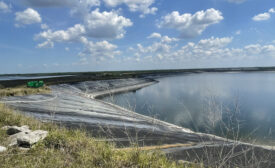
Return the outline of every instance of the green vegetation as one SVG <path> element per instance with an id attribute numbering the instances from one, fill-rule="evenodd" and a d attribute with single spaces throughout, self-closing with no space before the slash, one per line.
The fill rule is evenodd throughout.
<path id="1" fill-rule="evenodd" d="M 38 88 L 29 88 L 26 86 L 17 86 L 19 87 L 7 88 L 3 87 L 1 88 L 0 86 L 0 97 L 15 96 L 21 96 L 33 94 L 45 93 L 49 93 L 50 92 L 50 88 L 49 88 L 46 86 L 45 86 Z"/>
<path id="2" fill-rule="evenodd" d="M 44 86 L 44 82 L 42 81 L 31 81 L 27 83 L 27 86 L 31 88 L 36 88 L 43 87 Z"/>
<path id="3" fill-rule="evenodd" d="M 71 130 L 59 127 L 57 125 L 50 123 L 43 123 L 33 118 L 24 116 L 16 112 L 2 104 L 0 104 L 0 127 L 8 125 L 15 125 L 20 126 L 25 125 L 29 125 L 32 130 L 41 129 L 49 131 L 49 134 L 47 138 L 37 144 L 27 152 L 16 147 L 11 147 L 5 152 L 0 154 L 0 167 L 3 168 L 25 167 L 27 168 L 38 167 L 42 168 L 47 167 L 51 168 L 58 167 L 86 167 L 119 168 L 124 167 L 139 168 L 167 168 L 180 167 L 184 168 L 191 167 L 196 167 L 192 165 L 188 165 L 178 164 L 175 162 L 168 160 L 162 152 L 158 150 L 148 151 L 144 151 L 137 147 L 130 148 L 129 150 L 121 150 L 117 148 L 112 144 L 100 141 L 94 138 L 88 136 L 84 130 Z M 1 129 L 0 134 L 0 145 L 6 146 L 7 136 L 5 132 Z"/>

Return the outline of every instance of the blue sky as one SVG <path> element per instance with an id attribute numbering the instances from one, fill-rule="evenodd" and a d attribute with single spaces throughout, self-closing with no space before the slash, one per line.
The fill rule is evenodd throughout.
<path id="1" fill-rule="evenodd" d="M 26 0 L 0 0 L 0 55 L 1 59 L 0 66 L 0 74 L 7 73 L 67 72 L 80 71 L 125 70 L 154 69 L 196 68 L 217 67 L 260 66 L 275 66 L 275 0 L 149 0 Z"/>

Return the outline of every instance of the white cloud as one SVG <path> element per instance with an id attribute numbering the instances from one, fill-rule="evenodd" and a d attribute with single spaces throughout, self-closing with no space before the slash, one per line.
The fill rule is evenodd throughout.
<path id="1" fill-rule="evenodd" d="M 210 38 L 201 40 L 196 43 L 190 42 L 178 48 L 176 43 L 175 45 L 159 42 L 155 42 L 148 46 L 144 46 L 140 44 L 137 45 L 136 49 L 132 49 L 131 53 L 135 51 L 135 57 L 130 58 L 128 59 L 135 60 L 141 62 L 147 63 L 151 61 L 153 63 L 176 63 L 198 62 L 203 63 L 206 65 L 212 62 L 219 62 L 223 61 L 228 63 L 228 61 L 244 62 L 249 61 L 255 62 L 255 60 L 265 58 L 275 58 L 275 45 L 273 44 L 266 45 L 256 44 L 247 45 L 241 48 L 232 48 L 228 46 L 232 42 L 233 38 L 229 37 L 217 38 L 212 37 Z M 161 62 L 156 61 L 161 59 Z"/>
<path id="2" fill-rule="evenodd" d="M 141 13 L 140 17 L 144 17 L 147 14 L 154 14 L 156 13 L 158 9 L 155 7 L 151 7 L 151 5 L 156 1 L 154 0 L 103 0 L 106 5 L 110 7 L 115 7 L 119 5 L 123 4 L 127 5 L 130 11 L 133 12 L 141 12 L 142 14 Z"/>
<path id="3" fill-rule="evenodd" d="M 37 48 L 53 48 L 54 47 L 54 43 L 52 41 L 48 40 L 49 41 L 46 41 L 37 45 Z"/>
<path id="4" fill-rule="evenodd" d="M 90 11 L 92 7 L 96 6 L 100 6 L 100 0 L 74 0 L 74 5 L 72 6 L 71 13 L 73 15 L 85 17 Z"/>
<path id="5" fill-rule="evenodd" d="M 228 2 L 233 3 L 239 4 L 245 2 L 247 0 L 227 0 Z"/>
<path id="6" fill-rule="evenodd" d="M 158 42 L 153 43 L 151 46 L 145 47 L 144 47 L 140 44 L 137 45 L 139 52 L 144 54 L 145 53 L 166 53 L 170 51 L 171 47 L 170 45 Z"/>
<path id="7" fill-rule="evenodd" d="M 241 34 L 241 30 L 237 30 L 235 33 L 236 35 L 240 35 Z"/>
<path id="8" fill-rule="evenodd" d="M 68 28 L 67 30 L 63 30 L 53 31 L 50 29 L 46 31 L 40 33 L 35 36 L 35 40 L 44 39 L 46 40 L 40 44 L 37 45 L 37 48 L 51 48 L 54 46 L 54 42 L 79 42 L 83 44 L 84 46 L 84 50 L 78 54 L 83 57 L 89 57 L 94 58 L 97 60 L 103 60 L 113 58 L 121 53 L 118 49 L 117 51 L 117 46 L 108 42 L 107 40 L 96 42 L 90 41 L 85 37 L 86 35 L 86 31 L 84 26 L 80 24 L 77 24 L 72 27 Z M 81 61 L 82 65 L 84 62 L 83 60 L 89 61 L 90 59 L 85 58 L 84 60 L 82 57 Z M 65 50 L 69 52 L 69 48 L 66 47 Z"/>
<path id="9" fill-rule="evenodd" d="M 126 31 L 123 28 L 128 27 L 132 25 L 132 24 L 131 20 L 119 15 L 116 11 L 106 12 L 107 11 L 100 13 L 98 8 L 86 16 L 86 18 L 84 22 L 84 24 L 77 24 L 72 27 L 71 27 L 66 30 L 60 30 L 54 31 L 50 29 L 47 30 L 40 33 L 35 36 L 35 39 L 45 39 L 46 41 L 59 42 L 69 42 L 76 41 L 84 43 L 88 42 L 87 38 L 121 38 L 125 35 Z M 45 28 L 48 26 L 42 25 L 40 26 Z"/>
<path id="10" fill-rule="evenodd" d="M 240 60 L 244 61 L 250 59 L 257 59 L 261 57 L 274 57 L 275 51 L 275 46 L 273 45 L 263 45 L 257 44 L 247 45 L 242 48 L 228 48 L 228 43 L 229 45 L 232 41 L 232 37 L 216 38 L 211 37 L 210 39 L 204 39 L 200 40 L 197 44 L 193 43 L 187 43 L 189 44 L 183 46 L 178 50 L 172 53 L 171 52 L 170 58 L 171 57 L 175 60 L 181 61 L 185 60 L 195 60 L 199 61 L 204 60 Z"/>
<path id="11" fill-rule="evenodd" d="M 45 39 L 46 41 L 41 44 L 37 45 L 47 44 L 47 42 L 64 42 L 81 41 L 83 37 L 83 36 L 85 33 L 85 28 L 84 26 L 80 24 L 77 24 L 72 27 L 68 28 L 67 30 L 63 30 L 53 31 L 50 29 L 46 31 L 40 33 L 35 36 L 36 41 L 37 40 L 40 39 Z"/>
<path id="12" fill-rule="evenodd" d="M 273 45 L 265 45 L 263 46 L 259 44 L 251 44 L 253 45 L 248 45 L 244 47 L 244 50 L 248 56 L 251 55 L 257 56 L 261 55 L 268 56 L 273 56 L 274 58 L 275 50 L 275 46 Z"/>
<path id="13" fill-rule="evenodd" d="M 75 42 L 84 44 L 84 50 L 78 54 L 83 57 L 95 58 L 97 60 L 104 60 L 108 59 L 113 58 L 121 53 L 118 49 L 116 45 L 112 44 L 105 40 L 97 42 L 91 41 L 90 42 L 91 38 L 110 38 L 108 39 L 117 38 L 121 38 L 125 35 L 126 31 L 123 29 L 126 27 L 133 26 L 131 20 L 119 15 L 117 11 L 104 12 L 100 12 L 99 9 L 95 9 L 95 10 L 91 12 L 86 14 L 83 19 L 83 24 L 77 24 L 65 30 L 59 30 L 55 31 L 49 28 L 45 31 L 41 32 L 34 37 L 35 40 L 44 40 L 43 42 L 37 45 L 37 48 L 52 48 L 55 42 L 63 43 L 70 42 Z M 81 64 L 85 62 L 83 60 L 90 61 L 90 59 L 82 59 Z M 41 26 L 45 28 L 48 26 Z"/>
<path id="14" fill-rule="evenodd" d="M 157 33 L 153 32 L 155 33 L 153 33 L 149 36 L 147 37 L 148 39 L 155 38 L 161 38 L 162 37 L 161 34 Z"/>
<path id="15" fill-rule="evenodd" d="M 229 53 L 231 54 L 230 50 L 224 47 L 226 47 L 230 42 L 231 44 L 232 39 L 231 37 L 217 38 L 212 37 L 208 39 L 203 39 L 198 42 L 197 44 L 193 43 L 189 43 L 183 46 L 178 50 L 172 53 L 171 57 L 176 60 L 201 60 L 214 59 L 218 59 L 222 57 L 228 57 Z"/>
<path id="16" fill-rule="evenodd" d="M 6 13 L 11 12 L 11 7 L 4 2 L 2 1 L 0 1 L 0 12 Z"/>
<path id="17" fill-rule="evenodd" d="M 23 0 L 24 3 L 30 6 L 35 7 L 58 7 L 69 6 L 73 5 L 73 4 L 78 1 L 72 0 Z"/>
<path id="18" fill-rule="evenodd" d="M 269 20 L 271 16 L 271 14 L 275 13 L 275 12 L 274 8 L 270 8 L 272 9 L 269 9 L 269 11 L 264 13 L 259 13 L 261 14 L 256 15 L 251 19 L 255 21 L 260 21 Z"/>
<path id="19" fill-rule="evenodd" d="M 213 24 L 219 23 L 223 18 L 222 13 L 218 10 L 211 8 L 212 9 L 208 9 L 205 11 L 199 11 L 194 14 L 187 13 L 180 15 L 178 11 L 175 11 L 163 17 L 161 23 L 160 21 L 159 27 L 172 28 L 176 29 L 181 33 L 180 37 L 183 38 L 190 38 L 195 37 L 199 35 L 209 26 Z"/>
<path id="20" fill-rule="evenodd" d="M 271 10 L 270 8 L 268 12 L 271 13 L 275 13 L 275 9 L 273 8 L 271 8 Z"/>
<path id="21" fill-rule="evenodd" d="M 74 6 L 80 4 L 85 4 L 91 6 L 99 6 L 100 4 L 100 0 L 23 0 L 23 2 L 27 5 L 35 7 L 57 7 Z"/>
<path id="22" fill-rule="evenodd" d="M 14 24 L 18 27 L 25 25 L 33 24 L 36 23 L 40 23 L 42 20 L 38 12 L 33 9 L 29 8 L 27 9 L 22 12 L 16 12 L 15 15 L 16 16 L 15 19 L 16 24 Z"/>
<path id="23" fill-rule="evenodd" d="M 232 37 L 216 38 L 212 37 L 208 39 L 203 39 L 198 42 L 197 46 L 200 48 L 206 48 L 204 49 L 211 48 L 221 48 L 226 46 L 230 43 L 231 43 L 233 39 Z"/>
<path id="24" fill-rule="evenodd" d="M 161 34 L 157 33 L 152 33 L 151 35 L 146 38 L 154 38 L 158 40 L 152 43 L 154 44 L 147 46 L 146 47 L 140 44 L 137 44 L 137 45 L 136 49 L 135 49 L 131 47 L 130 50 L 132 54 L 134 52 L 135 59 L 134 60 L 138 62 L 142 60 L 141 57 L 145 58 L 143 59 L 151 60 L 155 58 L 161 60 L 166 56 L 164 55 L 169 55 L 170 52 L 172 48 L 173 48 L 177 45 L 174 46 L 170 43 L 178 41 L 178 39 L 169 37 L 167 36 L 162 36 Z"/>
<path id="25" fill-rule="evenodd" d="M 85 48 L 83 52 L 79 53 L 80 56 L 84 58 L 88 57 L 86 56 L 94 58 L 98 60 L 103 60 L 113 58 L 117 55 L 121 54 L 121 52 L 117 50 L 117 46 L 113 44 L 109 43 L 110 42 L 103 40 L 105 41 L 95 42 L 89 41 L 86 43 L 85 44 Z M 86 59 L 84 60 L 89 60 L 87 59 Z"/>
<path id="26" fill-rule="evenodd" d="M 252 19 L 255 21 L 259 21 L 268 20 L 270 17 L 270 13 L 262 13 L 260 14 L 259 14 L 253 17 Z"/>
<path id="27" fill-rule="evenodd" d="M 41 29 L 44 29 L 42 30 L 47 29 L 49 28 L 47 24 L 41 24 Z"/>
<path id="28" fill-rule="evenodd" d="M 167 43 L 176 42 L 174 41 L 179 41 L 179 39 L 175 38 L 171 38 L 167 36 L 163 36 L 161 39 L 161 42 Z"/>
<path id="29" fill-rule="evenodd" d="M 83 15 L 89 12 L 91 7 L 96 6 L 100 6 L 100 0 L 23 0 L 24 3 L 29 6 L 34 7 L 70 7 L 71 9 L 71 13 L 79 16 L 79 14 Z"/>
<path id="30" fill-rule="evenodd" d="M 153 33 L 149 36 L 146 38 L 150 39 L 155 38 L 156 39 L 160 39 L 161 42 L 168 43 L 174 42 L 180 40 L 176 38 L 171 38 L 167 36 L 163 36 L 159 33 L 154 33 L 156 32 Z"/>
<path id="31" fill-rule="evenodd" d="M 87 15 L 84 20 L 84 24 L 87 32 L 87 36 L 97 38 L 122 38 L 126 32 L 124 29 L 125 27 L 129 27 L 133 25 L 133 24 L 130 19 L 124 17 L 119 15 L 117 11 L 111 11 L 109 12 L 105 11 L 101 13 L 98 8 Z"/>

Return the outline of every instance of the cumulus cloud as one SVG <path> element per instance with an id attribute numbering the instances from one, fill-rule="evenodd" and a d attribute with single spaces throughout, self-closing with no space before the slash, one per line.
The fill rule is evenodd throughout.
<path id="1" fill-rule="evenodd" d="M 84 3 L 89 5 L 92 6 L 97 6 L 101 3 L 100 2 L 99 0 L 23 0 L 23 2 L 27 5 L 34 7 L 59 7 L 72 6 L 76 5 L 80 3 Z"/>
<path id="2" fill-rule="evenodd" d="M 161 42 L 168 43 L 179 41 L 179 39 L 175 38 L 171 38 L 167 36 L 163 36 L 162 38 L 161 36 Z"/>
<path id="3" fill-rule="evenodd" d="M 149 36 L 147 37 L 148 39 L 155 38 L 161 38 L 162 37 L 161 34 L 157 33 L 153 32 L 155 33 L 153 33 Z"/>
<path id="4" fill-rule="evenodd" d="M 268 20 L 270 17 L 270 13 L 269 13 L 265 12 L 267 13 L 262 13 L 254 16 L 252 19 L 255 21 L 259 21 Z"/>
<path id="5" fill-rule="evenodd" d="M 50 29 L 46 31 L 40 33 L 35 36 L 36 41 L 37 40 L 41 39 L 45 39 L 46 41 L 42 43 L 37 46 L 38 48 L 42 48 L 44 46 L 49 46 L 45 44 L 53 44 L 53 42 L 66 42 L 81 41 L 86 31 L 84 26 L 80 24 L 77 24 L 72 27 L 68 28 L 67 30 L 63 30 L 53 31 Z M 52 46 L 53 48 L 53 45 L 49 45 Z"/>
<path id="6" fill-rule="evenodd" d="M 205 11 L 199 11 L 194 14 L 187 13 L 180 15 L 179 11 L 175 11 L 163 17 L 161 23 L 160 21 L 159 27 L 170 28 L 177 29 L 180 33 L 180 37 L 183 38 L 190 38 L 195 37 L 199 35 L 209 26 L 213 24 L 219 23 L 223 18 L 222 13 L 218 10 L 211 8 L 212 9 L 208 9 Z"/>
<path id="7" fill-rule="evenodd" d="M 204 49 L 211 48 L 221 48 L 226 46 L 230 43 L 231 43 L 233 38 L 232 37 L 216 38 L 212 37 L 208 39 L 203 39 L 198 42 L 197 46 L 200 48 L 206 48 Z"/>
<path id="8" fill-rule="evenodd" d="M 49 28 L 47 24 L 41 24 L 41 29 L 44 29 L 42 30 L 47 29 Z"/>
<path id="9" fill-rule="evenodd" d="M 268 12 L 271 13 L 275 13 L 275 9 L 273 8 L 271 8 L 271 10 L 270 8 Z"/>
<path id="10" fill-rule="evenodd" d="M 275 12 L 274 8 L 270 8 L 272 9 L 269 9 L 269 11 L 264 13 L 259 13 L 261 14 L 256 15 L 251 19 L 255 21 L 260 21 L 269 20 L 271 16 L 271 14 L 275 13 Z"/>
<path id="11" fill-rule="evenodd" d="M 176 42 L 179 39 L 166 36 L 162 36 L 161 34 L 157 33 L 152 33 L 151 35 L 146 38 L 153 38 L 157 40 L 158 41 L 153 42 L 153 44 L 148 46 L 144 46 L 141 44 L 137 44 L 137 45 L 136 49 L 135 49 L 131 47 L 130 50 L 135 53 L 135 61 L 141 61 L 141 57 L 143 57 L 146 59 L 153 59 L 155 58 L 162 59 L 167 55 L 170 53 L 171 49 L 175 47 L 175 46 L 172 45 L 172 42 Z"/>
<path id="12" fill-rule="evenodd" d="M 228 2 L 233 3 L 239 4 L 245 2 L 247 0 L 227 0 Z"/>
<path id="13" fill-rule="evenodd" d="M 84 60 L 88 61 L 91 60 L 85 57 L 89 56 L 98 60 L 103 60 L 112 58 L 121 53 L 117 48 L 117 46 L 108 42 L 106 40 L 94 42 L 95 39 L 101 39 L 99 38 L 108 39 L 121 38 L 126 34 L 125 28 L 133 25 L 130 19 L 124 17 L 119 15 L 118 11 L 114 11 L 106 12 L 108 11 L 100 12 L 98 8 L 88 13 L 84 16 L 82 24 L 76 24 L 72 27 L 70 27 L 65 30 L 55 30 L 50 29 L 45 25 L 41 25 L 42 29 L 47 29 L 35 35 L 34 40 L 43 40 L 42 43 L 38 44 L 36 48 L 52 48 L 56 42 L 62 43 L 73 42 L 82 43 L 84 47 L 83 51 L 78 54 L 86 59 L 81 59 L 83 64 Z M 93 41 L 90 40 L 93 39 Z"/>
<path id="14" fill-rule="evenodd" d="M 144 54 L 145 53 L 166 53 L 170 51 L 171 47 L 170 45 L 158 42 L 155 43 L 154 42 L 151 46 L 145 47 L 144 48 L 141 44 L 137 44 L 138 50 L 139 52 Z"/>
<path id="15" fill-rule="evenodd" d="M 71 9 L 71 14 L 79 15 L 84 15 L 89 12 L 91 7 L 98 6 L 100 6 L 100 0 L 23 0 L 23 1 L 27 6 L 34 7 L 70 7 Z"/>
<path id="16" fill-rule="evenodd" d="M 233 39 L 232 37 L 228 37 L 218 38 L 211 37 L 211 38 L 201 40 L 196 43 L 190 42 L 182 46 L 177 46 L 177 44 L 164 43 L 160 42 L 155 42 L 148 46 L 144 46 L 140 44 L 137 45 L 137 47 L 132 49 L 131 52 L 135 52 L 135 57 L 132 57 L 132 60 L 136 60 L 140 62 L 144 61 L 145 62 L 151 61 L 156 63 L 157 59 L 163 61 L 158 63 L 178 62 L 206 62 L 210 63 L 212 61 L 242 61 L 255 60 L 263 58 L 275 58 L 275 44 L 264 45 L 258 44 L 253 44 L 247 45 L 241 48 L 233 48 L 229 47 L 229 44 L 232 43 Z"/>
<path id="17" fill-rule="evenodd" d="M 37 45 L 37 48 L 53 48 L 54 47 L 54 43 L 52 41 L 48 40 L 49 41 L 46 41 Z"/>
<path id="18" fill-rule="evenodd" d="M 119 5 L 123 4 L 127 5 L 130 11 L 135 12 L 141 12 L 142 14 L 141 13 L 140 17 L 144 17 L 147 14 L 154 14 L 156 13 L 158 9 L 155 7 L 151 7 L 151 5 L 156 1 L 154 0 L 103 0 L 106 5 L 110 7 L 115 7 Z"/>
<path id="19" fill-rule="evenodd" d="M 89 41 L 85 42 L 85 50 L 78 54 L 83 58 L 81 59 L 86 61 L 90 59 L 85 58 L 88 57 L 86 56 L 94 58 L 98 60 L 103 60 L 113 58 L 121 53 L 118 49 L 117 51 L 117 46 L 108 42 L 109 41 L 104 40 L 104 41 L 95 42 Z"/>
<path id="20" fill-rule="evenodd" d="M 180 40 L 176 38 L 171 38 L 167 36 L 163 36 L 159 33 L 154 33 L 156 32 L 153 33 L 149 36 L 146 38 L 151 39 L 160 39 L 161 42 L 168 43 L 174 42 Z"/>
<path id="21" fill-rule="evenodd" d="M 84 20 L 84 24 L 86 28 L 87 34 L 87 36 L 97 38 L 122 38 L 126 32 L 124 28 L 132 26 L 133 24 L 130 19 L 124 17 L 119 15 L 117 11 L 113 11 L 107 12 L 108 11 L 100 12 L 98 8 L 87 15 Z"/>
<path id="22" fill-rule="evenodd" d="M 119 15 L 116 11 L 106 12 L 106 11 L 101 13 L 98 8 L 96 9 L 86 16 L 86 17 L 83 24 L 77 24 L 72 27 L 71 27 L 66 30 L 60 30 L 54 31 L 50 29 L 47 30 L 40 33 L 35 36 L 35 39 L 45 39 L 46 41 L 57 42 L 69 42 L 76 41 L 84 43 L 83 41 L 87 41 L 87 38 L 110 38 L 108 39 L 117 38 L 121 38 L 125 35 L 126 31 L 123 29 L 126 27 L 132 26 L 132 23 L 130 19 L 124 17 Z M 45 25 L 41 25 L 42 28 L 47 28 L 47 26 Z"/>
<path id="23" fill-rule="evenodd" d="M 72 5 L 72 0 L 23 0 L 24 3 L 31 6 L 36 7 L 52 7 L 63 6 Z"/>
<path id="24" fill-rule="evenodd" d="M 229 60 L 227 59 L 234 60 L 241 60 L 256 59 L 260 57 L 274 57 L 275 51 L 275 46 L 273 45 L 263 45 L 257 44 L 247 45 L 242 48 L 229 48 L 227 45 L 231 43 L 233 39 L 231 37 L 217 38 L 212 37 L 208 39 L 203 39 L 201 40 L 197 43 L 189 43 L 183 46 L 178 50 L 177 50 L 169 55 L 175 60 Z"/>
<path id="25" fill-rule="evenodd" d="M 90 41 L 85 37 L 87 36 L 85 27 L 81 24 L 77 24 L 72 27 L 68 28 L 67 30 L 63 30 L 53 31 L 50 29 L 46 31 L 40 33 L 35 36 L 35 40 L 44 39 L 45 41 L 37 45 L 37 48 L 50 48 L 54 47 L 54 42 L 79 42 L 83 44 L 84 46 L 84 50 L 78 54 L 81 56 L 86 58 L 85 59 L 85 60 L 89 61 L 90 60 L 85 57 L 88 57 L 94 58 L 97 60 L 103 60 L 113 58 L 121 53 L 118 49 L 117 51 L 117 46 L 113 44 L 112 44 L 105 40 L 97 42 Z M 82 62 L 82 64 L 84 59 L 82 57 Z"/>
<path id="26" fill-rule="evenodd" d="M 100 0 L 74 0 L 75 3 L 74 4 L 72 7 L 71 12 L 72 15 L 75 15 L 79 17 L 80 16 L 84 17 L 88 14 L 89 14 L 91 7 L 98 6 L 100 6 Z"/>
<path id="27" fill-rule="evenodd" d="M 11 7 L 4 2 L 2 1 L 0 1 L 0 12 L 6 13 L 11 12 Z"/>
<path id="28" fill-rule="evenodd" d="M 171 53 L 170 57 L 176 60 L 204 60 L 213 58 L 215 59 L 223 57 L 229 57 L 229 55 L 235 53 L 235 51 L 225 48 L 228 44 L 232 42 L 232 38 L 231 37 L 217 38 L 212 37 L 208 39 L 203 39 L 198 42 L 197 44 L 195 43 L 191 43 L 191 42 L 183 46 L 179 49 L 172 53 Z"/>
<path id="29" fill-rule="evenodd" d="M 19 27 L 25 25 L 33 24 L 36 23 L 40 23 L 42 20 L 39 13 L 36 10 L 29 8 L 21 12 L 16 12 L 15 14 L 16 18 L 15 16 L 15 22 L 16 22 L 15 26 Z"/>
<path id="30" fill-rule="evenodd" d="M 273 56 L 274 58 L 275 50 L 275 46 L 273 45 L 265 45 L 263 46 L 259 44 L 250 44 L 252 45 L 248 45 L 244 47 L 245 52 L 246 50 L 247 55 L 260 55 Z"/>

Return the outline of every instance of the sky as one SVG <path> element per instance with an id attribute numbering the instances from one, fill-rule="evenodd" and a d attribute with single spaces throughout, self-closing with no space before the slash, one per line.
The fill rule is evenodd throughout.
<path id="1" fill-rule="evenodd" d="M 17 73 L 62 72 L 95 71 L 128 70 L 169 69 L 202 68 L 229 67 L 275 66 L 275 0 L 269 0 L 0 0 L 0 74 Z"/>

